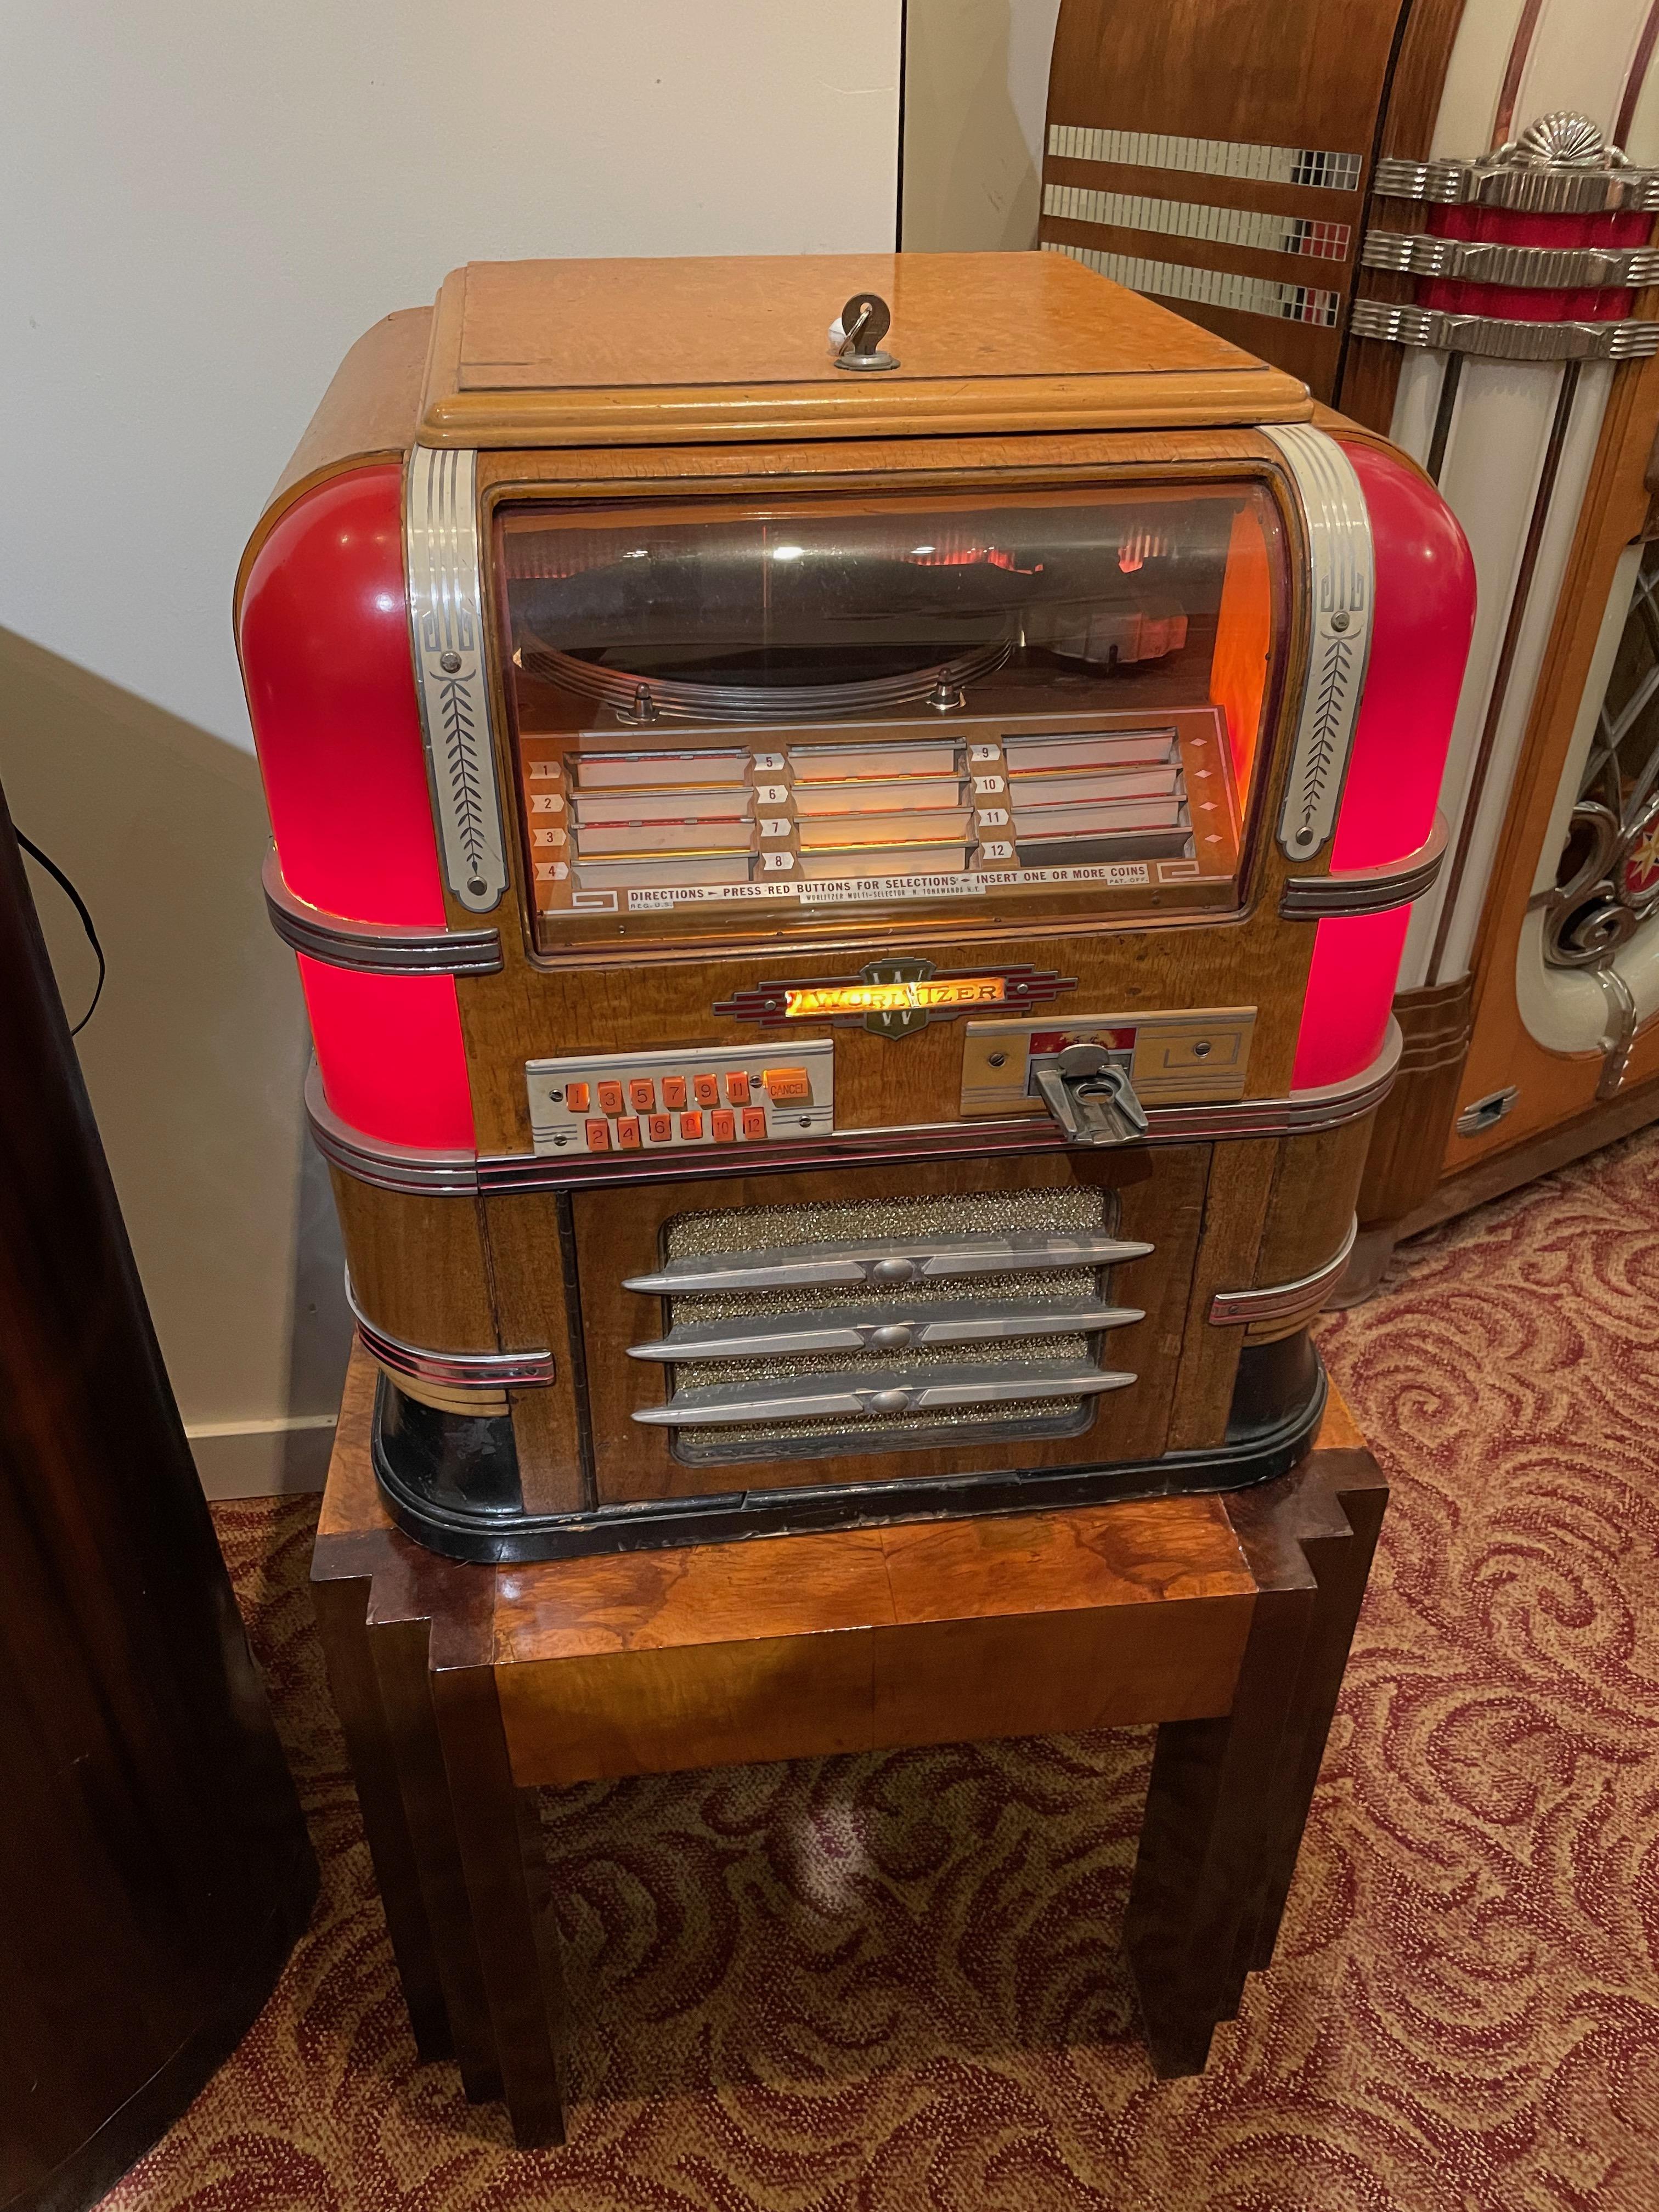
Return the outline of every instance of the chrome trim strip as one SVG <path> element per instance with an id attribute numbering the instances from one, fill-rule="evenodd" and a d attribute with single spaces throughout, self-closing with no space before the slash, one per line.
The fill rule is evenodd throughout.
<path id="1" fill-rule="evenodd" d="M 361 1340 L 370 1354 L 388 1371 L 452 1389 L 498 1391 L 505 1388 L 536 1388 L 551 1385 L 557 1371 L 553 1354 L 544 1350 L 511 1352 L 441 1352 L 412 1346 L 372 1323 L 363 1313 L 348 1271 L 345 1277 L 345 1295 Z"/>
<path id="2" fill-rule="evenodd" d="M 1054 123 L 1048 128 L 1047 150 L 1051 157 L 1225 176 L 1336 191 L 1352 191 L 1358 186 L 1364 158 L 1357 154 Z"/>
<path id="3" fill-rule="evenodd" d="M 1346 222 L 1105 191 L 1050 181 L 1043 190 L 1042 214 L 1052 218 L 1199 240 L 1208 243 L 1340 262 L 1347 258 L 1353 233 Z"/>
<path id="4" fill-rule="evenodd" d="M 305 1084 L 310 1133 L 325 1157 L 357 1180 L 386 1189 L 436 1195 L 564 1188 L 598 1188 L 671 1175 L 687 1183 L 765 1171 L 831 1166 L 884 1151 L 896 1158 L 929 1158 L 1064 1150 L 1065 1136 L 1046 1116 L 951 1122 L 838 1133 L 811 1143 L 675 1151 L 672 1168 L 665 1171 L 663 1153 L 599 1156 L 577 1161 L 529 1154 L 489 1155 L 402 1147 L 365 1135 L 345 1124 L 327 1105 L 314 1061 Z M 1401 1032 L 1391 1018 L 1382 1050 L 1370 1067 L 1348 1081 L 1274 1097 L 1147 1108 L 1150 1143 L 1170 1143 L 1314 1133 L 1344 1125 L 1372 1111 L 1393 1085 L 1402 1047 Z"/>
<path id="5" fill-rule="evenodd" d="M 494 927 L 473 931 L 361 922 L 314 908 L 295 894 L 284 882 L 275 846 L 269 848 L 262 869 L 262 881 L 270 921 L 277 935 L 295 951 L 337 968 L 385 975 L 431 974 L 478 975 L 501 971 L 503 964 L 500 933 Z"/>
<path id="6" fill-rule="evenodd" d="M 1373 913 L 1407 905 L 1423 895 L 1436 881 L 1444 860 L 1450 830 L 1444 816 L 1437 810 L 1433 830 L 1422 847 L 1395 862 L 1371 870 L 1333 872 L 1324 876 L 1290 878 L 1281 895 L 1279 912 L 1285 918 L 1314 920 L 1327 916 Z"/>
<path id="7" fill-rule="evenodd" d="M 708 1254 L 672 1260 L 658 1273 L 624 1279 L 623 1287 L 632 1291 L 667 1295 L 735 1290 L 767 1290 L 842 1285 L 860 1289 L 903 1288 L 933 1281 L 1018 1271 L 1106 1267 L 1149 1255 L 1154 1246 L 1105 1234 L 1080 1232 L 1071 1236 L 1033 1234 L 973 1235 L 924 1241 L 885 1238 Z"/>
<path id="8" fill-rule="evenodd" d="M 629 1358 L 673 1364 L 716 1358 L 770 1358 L 838 1352 L 902 1351 L 915 1346 L 970 1344 L 1059 1334 L 1095 1334 L 1144 1320 L 1144 1310 L 1107 1305 L 1094 1300 L 1071 1300 L 1046 1304 L 963 1302 L 952 1307 L 903 1310 L 882 1310 L 863 1316 L 836 1313 L 677 1326 L 661 1340 L 627 1347 Z"/>
<path id="9" fill-rule="evenodd" d="M 1518 1102 L 1519 1086 L 1511 1085 L 1473 1103 L 1457 1115 L 1454 1127 L 1458 1135 L 1477 1136 L 1503 1121 Z"/>
<path id="10" fill-rule="evenodd" d="M 632 1419 L 646 1425 L 698 1427 L 795 1419 L 861 1418 L 911 1414 L 972 1405 L 1013 1404 L 1059 1396 L 1093 1396 L 1127 1387 L 1137 1379 L 1134 1373 L 1043 1362 L 1016 1370 L 936 1369 L 927 1372 L 895 1370 L 890 1376 L 874 1372 L 856 1384 L 833 1376 L 799 1376 L 775 1382 L 765 1390 L 742 1384 L 712 1386 L 676 1394 L 665 1406 L 634 1410 Z"/>
<path id="11" fill-rule="evenodd" d="M 1513 167 L 1447 159 L 1424 161 L 1395 157 L 1378 160 L 1372 173 L 1371 189 L 1375 197 L 1430 202 L 1439 204 L 1474 204 L 1542 214 L 1565 214 L 1659 210 L 1659 170 L 1624 167 L 1577 171 L 1549 167 Z"/>
<path id="12" fill-rule="evenodd" d="M 688 1182 L 836 1165 L 884 1155 L 894 1161 L 988 1157 L 1067 1149 L 1066 1135 L 1049 1119 L 1032 1116 L 842 1132 L 820 1141 L 773 1148 L 753 1146 L 675 1152 L 674 1177 Z M 1402 1047 L 1401 1031 L 1390 1017 L 1382 1054 L 1360 1077 L 1328 1086 L 1300 1090 L 1286 1097 L 1148 1108 L 1149 1143 L 1174 1143 L 1314 1133 L 1343 1125 L 1372 1112 L 1393 1085 Z M 652 1155 L 611 1156 L 557 1164 L 538 1156 L 524 1154 L 482 1157 L 477 1163 L 478 1187 L 498 1191 L 611 1187 L 641 1180 L 660 1180 L 663 1170 Z"/>
<path id="13" fill-rule="evenodd" d="M 1375 592 L 1373 550 L 1368 509 L 1352 464 L 1335 440 L 1310 426 L 1267 427 L 1261 432 L 1285 455 L 1301 503 L 1311 560 L 1310 645 L 1292 757 L 1278 830 L 1279 848 L 1292 860 L 1308 860 L 1322 848 L 1334 832 L 1369 660 Z"/>
<path id="14" fill-rule="evenodd" d="M 1242 313 L 1326 328 L 1335 326 L 1342 302 L 1340 292 L 1307 285 L 1140 258 L 1043 239 L 1042 251 L 1062 254 L 1129 289 L 1163 298 L 1180 299 Z"/>
<path id="15" fill-rule="evenodd" d="M 1622 361 L 1650 357 L 1659 350 L 1659 322 L 1630 319 L 1598 322 L 1535 323 L 1443 312 L 1368 300 L 1356 301 L 1349 321 L 1352 335 L 1415 348 L 1442 350 L 1482 358 L 1534 362 L 1575 360 Z"/>
<path id="16" fill-rule="evenodd" d="M 459 903 L 473 913 L 487 913 L 499 904 L 508 883 L 489 713 L 476 502 L 477 453 L 466 449 L 434 449 L 416 445 L 410 453 L 405 490 L 404 529 L 411 641 L 428 774 L 448 885 Z"/>
<path id="17" fill-rule="evenodd" d="M 1289 1282 L 1237 1291 L 1214 1292 L 1206 1316 L 1212 1326 L 1231 1326 L 1294 1320 L 1316 1312 L 1346 1268 L 1358 1232 L 1356 1215 L 1338 1252 L 1311 1273 Z"/>
<path id="18" fill-rule="evenodd" d="M 1362 265 L 1424 277 L 1490 283 L 1531 289 L 1601 289 L 1649 286 L 1659 281 L 1659 250 L 1648 247 L 1610 251 L 1521 246 L 1373 230 L 1367 234 L 1360 256 Z"/>
<path id="19" fill-rule="evenodd" d="M 314 1059 L 305 1079 L 305 1103 L 311 1135 L 324 1158 L 358 1181 L 382 1189 L 429 1195 L 471 1194 L 479 1189 L 478 1158 L 475 1153 L 399 1146 L 382 1139 L 368 1138 L 343 1121 L 328 1103 Z"/>

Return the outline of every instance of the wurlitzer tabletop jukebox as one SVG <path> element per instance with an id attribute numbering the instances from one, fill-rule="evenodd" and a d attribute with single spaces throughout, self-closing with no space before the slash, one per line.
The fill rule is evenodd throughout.
<path id="1" fill-rule="evenodd" d="M 1471 568 L 1458 526 L 1425 476 L 1375 434 L 1322 417 L 1295 380 L 1059 256 L 474 264 L 352 349 L 253 538 L 238 588 L 240 645 L 276 835 L 266 894 L 300 964 L 316 1047 L 311 1121 L 332 1167 L 361 1338 L 380 1367 L 374 1463 L 399 1523 L 452 1555 L 506 1559 L 1240 1485 L 1285 1470 L 1314 1435 L 1324 1385 L 1305 1326 L 1345 1263 L 1369 1123 L 1398 1053 L 1389 1011 L 1411 901 L 1434 873 L 1434 803 L 1473 619 Z"/>

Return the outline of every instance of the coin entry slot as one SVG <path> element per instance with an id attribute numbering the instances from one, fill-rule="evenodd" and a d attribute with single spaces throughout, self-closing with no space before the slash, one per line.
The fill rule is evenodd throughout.
<path id="1" fill-rule="evenodd" d="M 1053 1117 L 1073 1143 L 1115 1147 L 1144 1140 L 1149 1132 L 1146 1113 L 1134 1091 L 1127 1055 L 1098 1043 L 1067 1043 L 1057 1054 L 1033 1062 L 1031 1079 Z"/>

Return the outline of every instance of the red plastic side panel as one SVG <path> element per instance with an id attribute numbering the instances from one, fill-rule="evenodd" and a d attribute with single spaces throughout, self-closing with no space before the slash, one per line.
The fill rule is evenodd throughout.
<path id="1" fill-rule="evenodd" d="M 327 912 L 368 922 L 441 927 L 445 911 L 410 655 L 403 554 L 399 471 L 386 465 L 351 471 L 306 495 L 278 520 L 252 565 L 243 597 L 239 637 L 248 702 L 283 874 L 295 895 Z M 362 1133 L 404 1146 L 471 1149 L 476 1141 L 454 980 L 441 976 L 381 976 L 344 971 L 302 957 L 299 963 L 325 1091 L 332 1109 Z"/>
<path id="2" fill-rule="evenodd" d="M 295 895 L 327 911 L 362 921 L 442 926 L 445 910 L 412 668 L 404 568 L 398 469 L 386 465 L 335 477 L 301 499 L 279 520 L 253 563 L 243 599 L 239 640 L 251 716 L 283 876 Z"/>
<path id="3" fill-rule="evenodd" d="M 1431 833 L 1476 611 L 1474 563 L 1461 526 L 1433 486 L 1401 459 L 1357 441 L 1345 448 L 1360 481 L 1371 524 L 1377 585 L 1370 658 L 1333 848 L 1333 872 L 1357 871 L 1401 860 L 1424 844 Z M 1335 917 L 1320 921 L 1292 1079 L 1297 1088 L 1320 1086 L 1358 1075 L 1376 1058 L 1383 1042 L 1409 916 L 1403 908 L 1374 915 Z"/>
<path id="4" fill-rule="evenodd" d="M 1316 1088 L 1357 1077 L 1377 1060 L 1385 1039 L 1410 914 L 1409 907 L 1376 914 L 1327 918 L 1318 922 L 1292 1079 L 1293 1089 Z"/>
<path id="5" fill-rule="evenodd" d="M 398 1145 L 432 1149 L 472 1151 L 477 1138 L 453 978 L 445 976 L 383 976 L 337 969 L 299 955 L 298 963 L 325 1091 L 334 1113 L 357 1132 Z"/>

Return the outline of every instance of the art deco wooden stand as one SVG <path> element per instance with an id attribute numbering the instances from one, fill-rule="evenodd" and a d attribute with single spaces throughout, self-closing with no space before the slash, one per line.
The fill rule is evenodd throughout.
<path id="1" fill-rule="evenodd" d="M 422 2057 L 455 2057 L 470 2099 L 505 2097 L 521 2145 L 561 2142 L 560 1981 L 529 1788 L 603 1778 L 947 1741 L 1156 1723 L 1160 1728 L 1125 1932 L 1154 2069 L 1167 2078 L 1202 2069 L 1215 2025 L 1237 2014 L 1246 1975 L 1269 1964 L 1386 1500 L 1386 1486 L 1345 1408 L 1334 1400 L 1315 1449 L 1297 1472 L 1254 1492 L 496 1569 L 447 1563 L 393 1532 L 376 1496 L 367 1447 L 374 1371 L 359 1352 L 349 1379 L 313 1565 L 316 1604 L 405 1995 Z"/>

